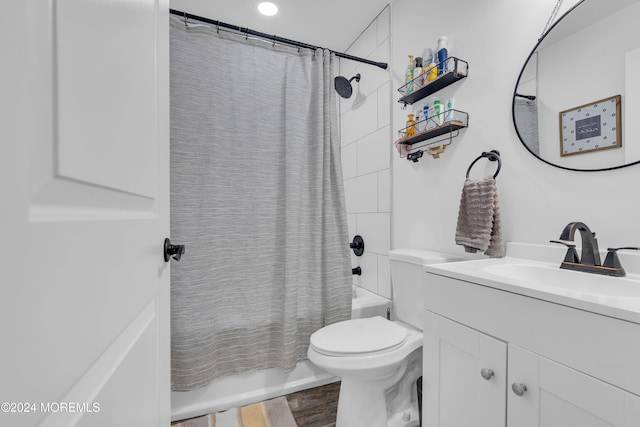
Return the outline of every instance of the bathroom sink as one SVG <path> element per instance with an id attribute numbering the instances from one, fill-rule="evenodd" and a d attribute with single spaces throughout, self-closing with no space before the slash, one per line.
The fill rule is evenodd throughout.
<path id="1" fill-rule="evenodd" d="M 621 319 L 640 323 L 640 275 L 633 270 L 639 265 L 640 259 L 624 258 L 628 265 L 626 277 L 613 277 L 559 268 L 564 252 L 562 250 L 549 256 L 547 248 L 540 245 L 535 246 L 529 253 L 522 250 L 522 244 L 518 244 L 516 256 L 511 255 L 507 245 L 507 257 L 482 259 L 430 265 L 424 267 L 425 272 L 463 281 L 585 310 Z M 529 258 L 522 256 L 531 254 L 535 255 Z"/>

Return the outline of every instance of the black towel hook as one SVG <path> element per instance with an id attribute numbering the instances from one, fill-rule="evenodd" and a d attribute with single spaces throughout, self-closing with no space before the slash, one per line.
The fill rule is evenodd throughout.
<path id="1" fill-rule="evenodd" d="M 499 173 L 501 168 L 501 159 L 500 154 L 498 150 L 492 150 L 489 152 L 484 152 L 473 161 L 470 165 L 468 169 L 466 174 L 466 178 L 469 178 L 469 174 L 471 169 L 477 161 L 482 158 L 486 158 L 490 161 L 498 161 L 498 166 L 496 171 L 493 177 L 495 179 Z"/>

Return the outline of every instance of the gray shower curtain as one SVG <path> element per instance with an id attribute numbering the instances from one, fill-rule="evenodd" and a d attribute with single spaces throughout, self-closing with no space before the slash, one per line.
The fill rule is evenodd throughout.
<path id="1" fill-rule="evenodd" d="M 333 79 L 333 58 L 329 52 L 293 49 L 229 34 L 171 19 L 171 239 L 187 246 L 182 260 L 171 264 L 172 390 L 185 391 L 200 387 L 223 375 L 274 367 L 289 371 L 306 355 L 310 334 L 325 325 L 351 317 L 351 271 Z"/>
<path id="2" fill-rule="evenodd" d="M 518 130 L 522 139 L 526 142 L 526 146 L 536 155 L 540 155 L 538 129 L 538 117 L 537 104 L 536 100 L 530 100 L 516 97 L 514 100 L 514 114 Z"/>

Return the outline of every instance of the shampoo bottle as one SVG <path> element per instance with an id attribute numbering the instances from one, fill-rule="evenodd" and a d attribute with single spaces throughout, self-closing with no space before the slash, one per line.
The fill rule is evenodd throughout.
<path id="1" fill-rule="evenodd" d="M 409 61 L 409 63 L 406 69 L 405 74 L 405 95 L 407 95 L 413 92 L 413 74 L 415 66 L 414 58 L 413 55 L 408 55 Z"/>
<path id="2" fill-rule="evenodd" d="M 438 71 L 438 75 L 441 75 L 447 72 L 447 61 L 448 57 L 447 38 L 443 36 L 438 39 L 437 46 L 437 53 Z"/>
<path id="3" fill-rule="evenodd" d="M 429 81 L 431 81 L 437 78 L 438 76 L 438 67 L 433 61 L 429 66 L 428 74 L 427 79 Z"/>
<path id="4" fill-rule="evenodd" d="M 434 63 L 433 52 L 431 48 L 425 48 L 423 51 L 423 74 L 426 78 L 426 82 L 434 80 L 437 76 L 437 68 Z"/>
<path id="5" fill-rule="evenodd" d="M 438 126 L 443 124 L 443 115 L 442 106 L 439 99 L 434 97 L 432 100 L 433 114 L 434 121 Z"/>
<path id="6" fill-rule="evenodd" d="M 425 48 L 423 51 L 422 55 L 423 65 L 426 66 L 430 63 L 433 62 L 433 52 L 431 48 Z"/>
<path id="7" fill-rule="evenodd" d="M 446 122 L 453 121 L 454 117 L 454 103 L 455 101 L 453 97 L 449 97 L 446 102 L 445 119 Z"/>
<path id="8" fill-rule="evenodd" d="M 426 103 L 423 107 L 423 121 L 424 119 L 423 131 L 427 131 L 429 128 L 429 119 L 430 111 L 429 113 L 430 107 L 428 103 Z"/>

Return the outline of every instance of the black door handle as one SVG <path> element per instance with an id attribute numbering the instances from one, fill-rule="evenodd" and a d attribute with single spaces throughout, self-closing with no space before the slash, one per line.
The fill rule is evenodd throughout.
<path id="1" fill-rule="evenodd" d="M 170 238 L 165 238 L 164 245 L 164 258 L 165 262 L 169 262 L 169 261 L 172 256 L 176 261 L 180 261 L 181 257 L 185 252 L 185 245 L 175 245 L 171 244 Z"/>

